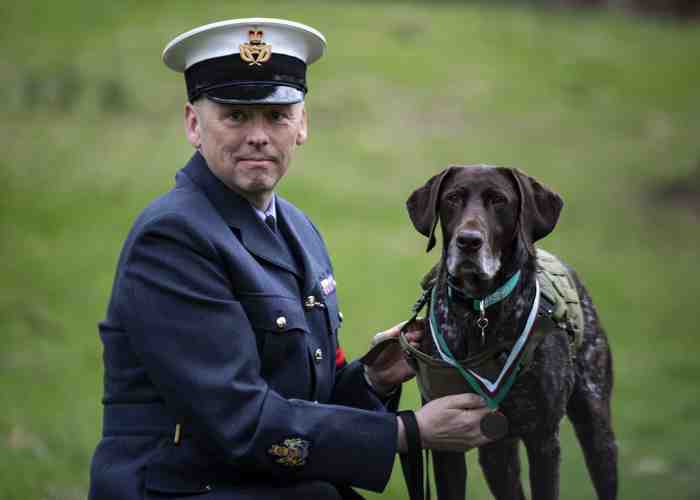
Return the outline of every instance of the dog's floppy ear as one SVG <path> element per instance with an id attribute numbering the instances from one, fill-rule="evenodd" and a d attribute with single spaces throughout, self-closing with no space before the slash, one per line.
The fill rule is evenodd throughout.
<path id="1" fill-rule="evenodd" d="M 558 220 L 563 204 L 562 198 L 555 192 L 543 185 L 533 178 L 514 168 L 508 170 L 512 176 L 518 189 L 520 198 L 520 211 L 518 219 L 519 233 L 520 240 L 525 244 L 530 255 L 535 256 L 534 243 L 552 232 Z"/>
<path id="2" fill-rule="evenodd" d="M 457 167 L 451 166 L 427 181 L 425 185 L 417 189 L 411 194 L 406 203 L 409 216 L 414 226 L 418 232 L 429 238 L 426 252 L 428 252 L 435 246 L 435 231 L 439 218 L 439 208 L 440 192 L 445 181 Z"/>

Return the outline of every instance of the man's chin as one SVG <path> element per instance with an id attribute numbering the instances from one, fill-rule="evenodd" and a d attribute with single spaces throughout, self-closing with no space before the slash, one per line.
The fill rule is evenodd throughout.
<path id="1" fill-rule="evenodd" d="M 247 185 L 244 190 L 251 194 L 262 194 L 273 191 L 276 183 L 270 182 L 262 182 L 258 181 L 256 182 L 252 182 Z"/>
<path id="2" fill-rule="evenodd" d="M 262 172 L 256 175 L 246 177 L 240 185 L 242 190 L 251 194 L 263 194 L 267 192 L 272 192 L 275 188 L 279 179 L 270 175 L 265 172 Z"/>

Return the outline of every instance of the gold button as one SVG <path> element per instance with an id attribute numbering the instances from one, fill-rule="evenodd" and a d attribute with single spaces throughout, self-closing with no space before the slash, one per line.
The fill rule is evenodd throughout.
<path id="1" fill-rule="evenodd" d="M 281 316 L 277 318 L 276 322 L 277 328 L 281 330 L 284 329 L 287 325 L 287 321 L 285 317 L 283 316 Z"/>
<path id="2" fill-rule="evenodd" d="M 309 296 L 305 298 L 304 302 L 304 306 L 308 309 L 309 309 L 313 308 L 316 304 L 316 298 L 313 296 Z"/>
<path id="3" fill-rule="evenodd" d="M 318 362 L 322 361 L 323 357 L 323 354 L 321 349 L 319 348 L 315 351 L 314 356 L 314 357 L 317 363 Z"/>
<path id="4" fill-rule="evenodd" d="M 339 311 L 338 314 L 338 316 L 341 322 L 345 319 L 344 318 L 343 313 Z"/>

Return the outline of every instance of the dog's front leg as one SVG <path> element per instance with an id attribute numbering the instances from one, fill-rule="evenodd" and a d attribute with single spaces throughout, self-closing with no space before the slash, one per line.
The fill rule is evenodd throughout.
<path id="1" fill-rule="evenodd" d="M 536 500 L 557 500 L 559 496 L 559 472 L 561 453 L 559 438 L 560 423 L 565 414 L 566 404 L 572 391 L 574 380 L 574 374 L 567 335 L 562 332 L 554 331 L 547 334 L 536 349 L 529 371 L 529 377 L 524 377 L 523 382 L 530 381 L 528 400 L 534 413 L 529 415 L 535 425 L 531 430 L 524 431 L 522 436 L 527 452 L 530 472 L 531 497 Z"/>
<path id="2" fill-rule="evenodd" d="M 534 500 L 559 500 L 559 472 L 561 453 L 558 432 L 558 428 L 550 432 L 535 432 L 524 437 L 529 462 L 530 472 L 531 495 Z"/>
<path id="3" fill-rule="evenodd" d="M 483 446 L 479 448 L 479 461 L 491 492 L 497 500 L 526 500 L 523 490 L 520 477 L 520 462 L 518 454 L 518 441 L 512 438 L 497 441 Z"/>
<path id="4" fill-rule="evenodd" d="M 434 472 L 438 500 L 462 500 L 466 499 L 466 485 L 467 475 L 466 458 L 464 453 L 439 451 L 432 451 L 434 462 Z"/>

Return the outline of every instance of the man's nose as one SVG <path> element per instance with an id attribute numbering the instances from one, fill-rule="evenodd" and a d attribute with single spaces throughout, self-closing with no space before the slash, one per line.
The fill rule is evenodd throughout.
<path id="1" fill-rule="evenodd" d="M 269 141 L 269 137 L 262 119 L 256 119 L 251 122 L 247 137 L 247 144 L 254 147 L 259 148 L 267 145 Z"/>

